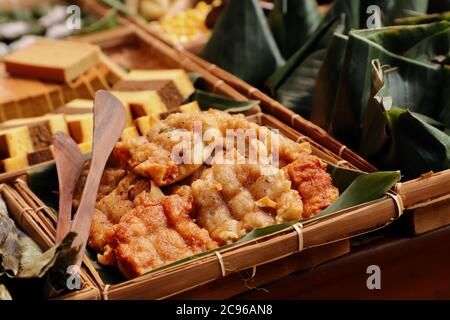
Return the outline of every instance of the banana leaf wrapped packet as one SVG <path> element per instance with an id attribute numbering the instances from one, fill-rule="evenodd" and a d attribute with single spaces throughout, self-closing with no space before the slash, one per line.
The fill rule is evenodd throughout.
<path id="1" fill-rule="evenodd" d="M 25 299 L 49 297 L 61 293 L 66 290 L 65 279 L 67 267 L 72 264 L 78 251 L 70 247 L 74 238 L 74 233 L 69 234 L 60 244 L 56 245 L 44 252 L 41 249 L 32 239 L 18 228 L 13 220 L 9 217 L 7 205 L 0 195 L 0 299 L 9 299 L 14 298 Z"/>
<path id="2" fill-rule="evenodd" d="M 211 62 L 234 74 L 245 81 L 253 85 L 258 86 L 262 85 L 268 76 L 278 67 L 284 64 L 284 60 L 271 33 L 263 11 L 257 0 L 230 0 L 216 25 L 213 33 L 209 41 L 201 54 L 202 57 Z"/>
<path id="3" fill-rule="evenodd" d="M 336 62 L 342 59 L 345 51 L 341 47 L 336 51 L 336 42 L 333 38 L 333 33 L 339 33 L 345 36 L 353 29 L 362 29 L 384 25 L 391 25 L 395 19 L 407 16 L 412 11 L 416 13 L 426 13 L 429 0 L 403 1 L 387 1 L 383 0 L 371 1 L 350 1 L 336 0 L 331 7 L 311 36 L 298 47 L 296 52 L 291 56 L 284 66 L 277 69 L 266 81 L 266 85 L 273 97 L 287 107 L 305 117 L 310 117 L 313 104 L 314 92 L 319 91 L 315 86 L 321 85 L 316 80 L 327 56 L 334 57 Z M 379 21 L 375 18 L 375 14 L 379 14 Z M 334 50 L 333 55 L 328 52 Z M 330 83 L 334 84 L 331 78 Z"/>
<path id="4" fill-rule="evenodd" d="M 430 171 L 440 171 L 450 168 L 450 139 L 448 126 L 425 115 L 411 111 L 397 104 L 396 100 L 404 101 L 412 96 L 406 96 L 407 91 L 396 92 L 396 97 L 391 96 L 391 89 L 394 93 L 396 88 L 403 88 L 405 84 L 398 74 L 398 70 L 394 68 L 383 70 L 378 60 L 373 60 L 372 65 L 372 84 L 371 93 L 362 126 L 361 154 L 376 163 L 382 168 L 401 168 L 403 176 L 407 179 L 415 178 L 421 174 Z M 398 99 L 402 94 L 404 99 Z"/>

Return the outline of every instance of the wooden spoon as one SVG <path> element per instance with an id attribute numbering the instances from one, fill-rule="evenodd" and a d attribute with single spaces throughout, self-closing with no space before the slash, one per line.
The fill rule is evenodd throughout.
<path id="1" fill-rule="evenodd" d="M 57 222 L 55 244 L 60 243 L 70 230 L 72 221 L 71 216 L 73 194 L 84 164 L 84 158 L 78 146 L 74 140 L 66 134 L 62 132 L 57 132 L 54 136 L 54 152 L 58 176 L 59 190 L 59 212 Z"/>
<path id="2" fill-rule="evenodd" d="M 101 178 L 108 158 L 121 134 L 125 126 L 126 120 L 126 116 L 125 109 L 121 102 L 111 94 L 103 90 L 99 90 L 94 97 L 94 134 L 92 158 L 90 168 L 77 212 L 74 219 L 71 230 L 77 234 L 73 246 L 80 247 L 76 265 L 80 266 L 87 242 L 96 201 L 96 197 Z"/>

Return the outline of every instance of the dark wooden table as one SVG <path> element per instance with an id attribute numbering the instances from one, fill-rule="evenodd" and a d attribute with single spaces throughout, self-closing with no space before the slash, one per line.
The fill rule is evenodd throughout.
<path id="1" fill-rule="evenodd" d="M 351 253 L 307 271 L 295 273 L 282 279 L 264 286 L 264 290 L 254 290 L 238 295 L 234 299 L 450 299 L 450 225 L 419 236 L 410 237 L 402 235 L 394 229 L 379 238 L 367 243 L 354 246 Z M 380 267 L 381 283 L 381 289 L 368 290 L 366 282 L 369 276 L 366 268 L 371 265 L 376 265 Z"/>

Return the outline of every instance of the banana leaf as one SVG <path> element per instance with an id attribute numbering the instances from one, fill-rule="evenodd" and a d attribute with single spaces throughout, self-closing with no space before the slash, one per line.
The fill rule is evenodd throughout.
<path id="1" fill-rule="evenodd" d="M 387 26 L 393 25 L 396 19 L 406 17 L 412 14 L 422 14 L 426 13 L 429 5 L 429 0 L 412 0 L 392 1 L 386 0 L 384 6 L 385 7 L 381 9 L 384 14 L 384 25 Z"/>
<path id="2" fill-rule="evenodd" d="M 190 98 L 191 101 L 197 101 L 203 111 L 212 108 L 225 111 L 231 113 L 235 113 L 244 112 L 250 110 L 255 107 L 259 105 L 259 101 L 255 100 L 249 100 L 241 101 L 230 99 L 221 95 L 216 94 L 208 92 L 201 90 L 196 90 Z"/>
<path id="3" fill-rule="evenodd" d="M 335 33 L 332 38 L 326 52 L 324 60 L 317 76 L 310 117 L 311 121 L 316 124 L 327 130 L 332 116 L 332 108 L 334 99 L 337 93 L 337 85 L 344 60 L 346 47 L 349 37 L 339 33 Z"/>
<path id="4" fill-rule="evenodd" d="M 417 16 L 402 18 L 396 19 L 394 23 L 397 25 L 409 25 L 426 24 L 434 22 L 442 21 L 443 20 L 450 21 L 450 11 L 446 11 L 446 12 L 430 14 Z"/>
<path id="5" fill-rule="evenodd" d="M 317 76 L 326 54 L 326 49 L 334 32 L 340 32 L 344 31 L 345 25 L 345 18 L 340 19 L 336 18 L 326 23 L 321 25 L 308 40 L 287 62 L 284 66 L 276 70 L 268 79 L 266 84 L 273 97 L 285 106 L 306 117 L 310 114 Z"/>
<path id="6" fill-rule="evenodd" d="M 254 86 L 261 86 L 270 74 L 277 68 L 285 63 L 271 33 L 262 9 L 257 0 L 230 0 L 216 25 L 209 41 L 201 54 L 202 57 L 226 70 Z"/>
<path id="7" fill-rule="evenodd" d="M 445 106 L 445 103 L 447 103 L 447 106 L 443 108 L 439 118 L 440 119 L 446 124 L 449 129 L 450 127 L 450 108 L 448 105 L 448 101 L 450 101 L 450 90 L 447 89 L 450 88 L 450 65 L 444 65 L 443 67 L 444 77 L 443 92 L 441 96 L 441 100 L 440 104 Z"/>
<path id="8" fill-rule="evenodd" d="M 290 58 L 306 41 L 319 25 L 322 18 L 315 0 L 276 0 L 274 7 L 268 18 L 269 24 L 273 35 L 281 52 L 286 59 Z"/>
<path id="9" fill-rule="evenodd" d="M 118 0 L 102 0 L 103 3 L 118 11 L 126 15 L 131 16 L 135 16 L 138 15 L 134 13 L 129 10 L 127 6 Z"/>
<path id="10" fill-rule="evenodd" d="M 390 88 L 403 87 L 397 83 L 402 80 L 397 77 L 391 78 L 387 75 L 396 74 L 396 69 L 383 71 L 378 60 L 372 63 L 372 96 L 369 101 L 363 125 L 363 131 L 361 149 L 361 154 L 381 168 L 400 169 L 406 179 L 411 179 L 430 171 L 440 171 L 450 168 L 450 136 L 443 132 L 443 124 L 428 117 L 399 107 L 391 95 Z"/>
<path id="11" fill-rule="evenodd" d="M 72 243 L 75 237 L 75 233 L 69 233 L 61 243 L 43 252 L 33 240 L 16 226 L 13 220 L 9 218 L 8 212 L 5 201 L 0 196 L 0 276 L 4 274 L 10 279 L 9 282 L 13 282 L 17 279 L 43 279 L 46 293 L 58 293 L 67 290 L 66 283 L 67 273 L 66 273 L 68 266 L 73 265 L 78 252 L 78 248 L 72 248 Z"/>
<path id="12" fill-rule="evenodd" d="M 23 21 L 32 21 L 34 20 L 33 16 L 33 12 L 29 9 L 16 7 L 11 11 L 11 15 L 14 20 Z"/>
<path id="13" fill-rule="evenodd" d="M 12 298 L 7 288 L 4 284 L 0 284 L 0 301 L 5 300 L 12 300 Z"/>
<path id="14" fill-rule="evenodd" d="M 441 97 L 445 88 L 441 88 L 446 76 L 442 66 L 431 61 L 426 61 L 434 57 L 448 54 L 450 23 L 444 21 L 426 25 L 389 27 L 371 30 L 358 30 L 350 32 L 345 58 L 338 86 L 338 91 L 332 111 L 331 128 L 330 132 L 352 147 L 358 147 L 361 133 L 361 122 L 370 97 L 371 75 L 371 61 L 379 58 L 381 65 L 395 66 L 399 71 L 395 74 L 403 81 L 397 81 L 390 87 L 394 104 L 409 108 L 414 112 L 420 113 L 439 120 L 439 114 L 448 107 L 449 101 L 442 101 Z M 329 97 L 332 102 L 333 97 Z"/>
<path id="15" fill-rule="evenodd" d="M 76 35 L 82 35 L 107 30 L 118 26 L 117 15 L 116 11 L 111 11 L 100 19 L 91 24 L 84 26 L 77 33 L 76 31 Z M 86 23 L 87 18 L 82 21 Z"/>
<path id="16" fill-rule="evenodd" d="M 44 16 L 49 13 L 52 9 L 52 5 L 48 3 L 42 3 L 44 4 L 40 4 L 32 9 L 33 15 L 36 19 L 38 19 L 43 16 Z"/>
<path id="17" fill-rule="evenodd" d="M 42 255 L 42 251 L 36 243 L 29 237 L 19 229 L 17 229 L 19 246 L 21 255 L 20 264 L 20 269 L 17 275 L 18 279 L 22 277 L 29 271 L 26 270 L 31 270 L 30 266 L 33 265 L 34 261 L 40 260 L 38 258 Z"/>
<path id="18" fill-rule="evenodd" d="M 337 80 L 345 51 L 342 41 L 332 41 L 333 33 L 337 32 L 345 35 L 353 29 L 367 28 L 368 19 L 372 13 L 367 13 L 367 8 L 372 5 L 377 5 L 383 14 L 382 19 L 384 24 L 391 24 L 394 19 L 408 14 L 412 11 L 417 12 L 425 12 L 428 4 L 428 0 L 391 1 L 383 0 L 372 0 L 350 1 L 336 0 L 333 5 L 314 34 L 310 37 L 303 47 L 296 52 L 287 62 L 284 66 L 276 70 L 274 74 L 267 80 L 267 86 L 274 97 L 284 105 L 305 117 L 310 117 L 314 115 L 315 120 L 323 127 L 327 127 L 330 121 L 330 101 L 335 101 L 328 96 L 322 94 L 322 90 L 326 90 L 328 94 L 335 95 L 336 88 L 331 88 L 335 83 L 331 82 L 331 86 L 324 83 Z M 320 70 L 326 57 L 330 60 L 324 72 L 320 76 Z M 323 49 L 332 50 L 335 56 L 326 53 Z M 333 80 L 323 79 L 327 75 L 333 76 Z M 316 107 L 315 96 L 318 103 L 320 107 Z M 320 77 L 321 82 L 316 81 Z M 326 111 L 323 115 L 321 111 Z M 316 87 L 319 82 L 319 88 Z"/>

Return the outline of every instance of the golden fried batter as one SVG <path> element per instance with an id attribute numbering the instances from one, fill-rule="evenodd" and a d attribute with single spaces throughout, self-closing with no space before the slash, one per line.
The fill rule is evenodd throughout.
<path id="1" fill-rule="evenodd" d="M 128 278 L 132 278 L 159 267 L 194 254 L 217 247 L 216 243 L 210 238 L 207 231 L 197 226 L 189 216 L 193 199 L 188 199 L 176 194 L 165 197 L 161 200 L 152 200 L 146 195 L 135 200 L 135 208 L 125 215 L 116 227 L 115 237 L 116 245 L 116 258 L 120 271 Z"/>
<path id="2" fill-rule="evenodd" d="M 301 198 L 296 190 L 291 190 L 291 183 L 287 178 L 283 170 L 272 168 L 271 174 L 264 174 L 263 169 L 260 165 L 244 164 L 213 164 L 211 168 L 205 170 L 201 177 L 192 184 L 192 189 L 195 202 L 198 208 L 198 223 L 209 231 L 212 238 L 222 244 L 236 241 L 247 233 L 252 230 L 287 221 L 296 220 L 302 217 L 303 206 Z"/>
<path id="3" fill-rule="evenodd" d="M 134 208 L 133 200 L 141 193 L 150 189 L 150 181 L 138 177 L 134 174 L 130 173 L 118 183 L 116 188 L 97 202 L 91 225 L 89 241 L 89 246 L 93 249 L 100 253 L 98 258 L 101 263 L 111 265 L 115 264 L 111 249 L 114 241 L 114 226 L 121 220 L 122 216 Z"/>
<path id="4" fill-rule="evenodd" d="M 309 217 L 319 213 L 335 201 L 339 197 L 339 192 L 337 188 L 333 186 L 333 182 L 331 176 L 325 171 L 327 166 L 325 163 L 315 156 L 306 154 L 302 154 L 293 162 L 284 168 L 301 196 L 303 200 L 304 210 L 303 217 Z"/>
<path id="5" fill-rule="evenodd" d="M 299 155 L 306 152 L 310 153 L 310 147 L 308 143 L 298 144 L 278 134 L 271 134 L 270 130 L 248 121 L 241 115 L 231 115 L 227 113 L 215 110 L 211 110 L 207 112 L 183 113 L 175 113 L 153 126 L 145 137 L 134 138 L 117 144 L 114 150 L 114 157 L 129 165 L 136 174 L 153 179 L 160 186 L 165 186 L 186 178 L 200 168 L 207 157 L 205 153 L 206 145 L 212 149 L 221 142 L 224 148 L 227 142 L 230 138 L 227 134 L 227 130 L 232 129 L 234 133 L 233 139 L 240 135 L 244 135 L 245 143 L 249 144 L 257 138 L 263 141 L 267 152 L 278 149 L 280 160 L 287 164 L 292 161 Z M 203 141 L 203 134 L 209 129 L 215 129 L 220 136 L 210 141 Z M 186 144 L 188 150 L 187 154 L 180 154 L 177 150 L 182 140 Z M 254 132 L 254 136 L 248 136 L 248 130 Z M 195 144 L 199 149 L 193 148 Z"/>
<path id="6" fill-rule="evenodd" d="M 189 186 L 181 186 L 170 196 L 165 196 L 160 192 L 155 192 L 153 188 L 159 189 L 151 184 L 150 180 L 137 177 L 134 173 L 130 173 L 122 179 L 114 190 L 97 202 L 91 226 L 89 241 L 89 246 L 99 253 L 97 257 L 99 262 L 106 265 L 117 265 L 126 277 L 131 278 L 148 271 L 187 256 L 217 247 L 216 242 L 211 239 L 207 231 L 199 227 L 189 215 L 192 209 L 193 197 Z"/>

